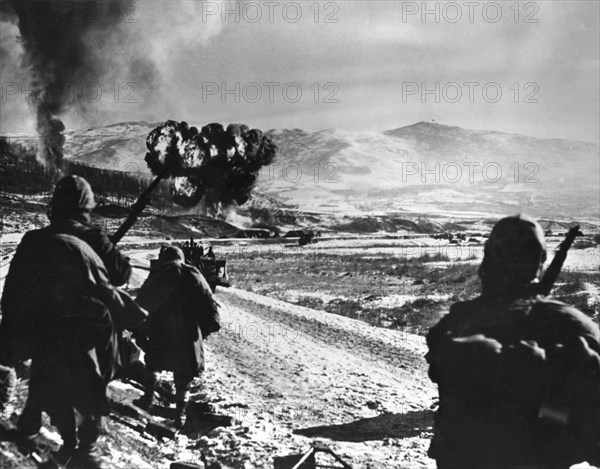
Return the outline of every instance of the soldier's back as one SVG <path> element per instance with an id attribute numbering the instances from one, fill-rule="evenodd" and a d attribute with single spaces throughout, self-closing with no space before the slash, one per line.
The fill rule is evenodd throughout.
<path id="1" fill-rule="evenodd" d="M 109 238 L 105 230 L 90 223 L 73 219 L 62 219 L 54 221 L 51 225 L 41 230 L 48 233 L 72 235 L 86 243 L 100 257 L 108 272 L 110 280 L 113 285 L 119 286 L 125 284 L 130 278 L 132 269 L 126 257 L 122 255 Z"/>
<path id="2" fill-rule="evenodd" d="M 428 334 L 430 377 L 440 388 L 440 407 L 436 420 L 436 433 L 432 446 L 432 455 L 438 459 L 438 467 L 488 467 L 514 467 L 519 464 L 541 464 L 547 467 L 567 467 L 573 463 L 598 459 L 600 392 L 600 333 L 596 324 L 581 312 L 563 303 L 536 296 L 520 298 L 482 297 L 454 304 L 449 313 Z"/>
<path id="3" fill-rule="evenodd" d="M 451 306 L 449 314 L 443 317 L 428 333 L 428 343 L 439 339 L 443 336 L 466 336 L 476 334 L 481 334 L 503 342 L 509 342 L 517 340 L 539 340 L 550 346 L 580 334 L 588 338 L 592 344 L 600 344 L 600 332 L 593 320 L 575 308 L 559 301 L 551 300 L 539 294 L 520 298 L 508 298 L 504 297 L 488 298 L 481 296 L 473 300 L 455 303 Z"/>

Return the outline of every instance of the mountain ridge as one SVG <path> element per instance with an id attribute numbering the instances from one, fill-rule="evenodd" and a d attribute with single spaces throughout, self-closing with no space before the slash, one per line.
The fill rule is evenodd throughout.
<path id="1" fill-rule="evenodd" d="M 306 210 L 358 213 L 386 212 L 400 204 L 403 210 L 422 213 L 467 212 L 501 213 L 528 212 L 535 216 L 600 218 L 597 194 L 600 190 L 599 145 L 589 142 L 557 138 L 548 139 L 491 130 L 476 130 L 436 123 L 421 121 L 413 124 L 383 131 L 348 131 L 334 128 L 315 131 L 300 129 L 272 129 L 266 132 L 280 148 L 276 162 L 259 173 L 256 191 Z M 145 121 L 128 121 L 104 126 L 66 132 L 65 156 L 68 160 L 105 169 L 135 172 L 146 176 L 150 174 L 143 159 L 146 152 L 145 141 L 147 134 L 156 125 Z"/>

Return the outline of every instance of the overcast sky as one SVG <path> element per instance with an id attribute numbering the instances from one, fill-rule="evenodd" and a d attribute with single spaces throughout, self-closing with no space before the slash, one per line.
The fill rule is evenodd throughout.
<path id="1" fill-rule="evenodd" d="M 132 88 L 129 77 L 110 72 L 96 84 L 103 90 L 102 98 L 64 116 L 68 128 L 107 124 L 125 120 L 187 120 L 196 124 L 237 121 L 263 128 L 385 130 L 424 121 L 478 129 L 491 129 L 545 137 L 559 137 L 599 142 L 599 5 L 598 1 L 471 2 L 342 1 L 332 2 L 245 2 L 236 4 L 219 2 L 138 2 L 125 18 L 138 21 L 118 24 L 122 34 L 107 55 L 107 67 L 128 49 L 144 50 L 157 66 L 157 78 L 150 85 L 140 82 Z M 29 84 L 27 72 L 18 66 L 20 51 L 17 27 L 2 23 L 3 48 L 13 51 L 7 56 L 3 53 L 2 74 L 3 90 L 1 124 L 3 132 L 32 131 L 31 113 L 18 94 L 7 94 L 6 83 Z M 113 81 L 122 90 L 115 100 Z M 430 11 L 423 18 L 423 5 Z M 226 7 L 231 12 L 222 16 Z"/>

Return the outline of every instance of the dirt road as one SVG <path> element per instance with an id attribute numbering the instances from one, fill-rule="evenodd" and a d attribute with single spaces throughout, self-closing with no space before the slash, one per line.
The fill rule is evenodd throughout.
<path id="1" fill-rule="evenodd" d="M 205 392 L 220 412 L 232 414 L 241 422 L 241 430 L 232 429 L 240 443 L 236 460 L 247 461 L 247 467 L 272 467 L 272 457 L 307 449 L 312 440 L 324 441 L 356 468 L 394 468 L 433 466 L 426 456 L 432 421 L 431 405 L 435 397 L 435 389 L 426 377 L 424 360 L 425 346 L 421 337 L 368 326 L 362 322 L 289 304 L 263 296 L 233 288 L 219 291 L 218 299 L 223 305 L 223 331 L 209 339 L 207 346 L 208 364 Z M 227 442 L 204 439 L 202 446 L 217 455 L 227 448 Z M 215 435 L 216 439 L 227 440 L 231 434 Z"/>

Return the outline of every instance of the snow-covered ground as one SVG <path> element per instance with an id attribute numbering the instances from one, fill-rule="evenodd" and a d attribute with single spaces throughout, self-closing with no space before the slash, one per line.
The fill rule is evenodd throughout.
<path id="1" fill-rule="evenodd" d="M 424 339 L 420 336 L 372 327 L 363 322 L 295 305 L 238 289 L 219 290 L 217 297 L 222 306 L 222 331 L 206 340 L 207 367 L 199 394 L 220 413 L 235 417 L 234 426 L 216 429 L 199 439 L 181 435 L 176 441 L 146 442 L 129 429 L 114 423 L 101 451 L 103 463 L 115 468 L 134 467 L 168 468 L 172 459 L 198 462 L 200 449 L 211 459 L 216 459 L 237 468 L 273 468 L 273 457 L 305 452 L 314 441 L 325 442 L 355 469 L 434 467 L 434 463 L 426 456 L 432 424 L 432 405 L 437 391 L 426 375 Z M 147 271 L 136 269 L 129 287 L 136 288 L 147 275 Z M 154 255 L 154 249 L 134 254 L 137 260 L 146 260 Z M 156 446 L 151 456 L 143 449 L 146 444 Z M 127 401 L 139 396 L 139 392 L 132 392 Z M 127 451 L 119 440 L 127 440 Z"/>
<path id="2" fill-rule="evenodd" d="M 205 242 L 213 245 L 218 256 L 225 257 L 229 254 L 240 253 L 273 254 L 285 256 L 290 255 L 323 254 L 359 254 L 363 257 L 385 254 L 400 257 L 419 257 L 425 254 L 447 256 L 451 262 L 462 261 L 479 262 L 483 255 L 483 245 L 470 243 L 459 245 L 450 244 L 444 240 L 434 240 L 430 238 L 420 238 L 413 240 L 360 237 L 347 238 L 332 237 L 321 239 L 318 243 L 301 247 L 293 240 L 238 240 L 204 239 Z M 160 244 L 178 242 L 178 240 L 154 239 L 139 237 L 128 237 L 120 244 L 125 253 L 130 256 L 134 264 L 149 267 L 149 261 L 157 256 Z M 600 248 L 598 246 L 584 249 L 570 249 L 563 269 L 584 272 L 596 272 L 600 270 Z M 2 288 L 3 280 L 8 272 L 10 261 L 23 233 L 13 233 L 2 236 L 0 244 L 2 255 L 0 259 L 0 292 Z M 548 263 L 552 259 L 554 250 L 558 247 L 558 241 L 548 243 Z"/>
<path id="3" fill-rule="evenodd" d="M 258 443 L 250 453 L 255 459 L 250 467 L 269 467 L 272 455 L 283 455 L 306 450 L 313 440 L 324 441 L 355 468 L 433 467 L 433 461 L 426 457 L 432 422 L 431 406 L 436 394 L 434 386 L 426 377 L 424 355 L 425 345 L 422 337 L 368 326 L 363 322 L 294 305 L 233 288 L 219 292 L 218 299 L 224 306 L 224 328 L 216 337 L 209 339 L 208 350 L 207 388 L 222 398 L 216 407 L 237 409 L 244 422 L 261 435 Z"/>
<path id="4" fill-rule="evenodd" d="M 234 417 L 234 426 L 217 428 L 205 435 L 179 435 L 176 440 L 159 442 L 141 437 L 119 423 L 112 422 L 111 433 L 102 445 L 102 460 L 111 468 L 148 467 L 167 469 L 173 460 L 199 461 L 199 452 L 237 468 L 273 468 L 273 457 L 305 452 L 315 440 L 324 442 L 356 469 L 387 469 L 436 467 L 426 454 L 431 435 L 433 414 L 431 407 L 436 397 L 436 388 L 427 378 L 424 356 L 426 349 L 423 337 L 399 331 L 373 327 L 361 321 L 307 308 L 236 288 L 219 289 L 216 297 L 222 306 L 223 329 L 206 341 L 207 368 L 201 385 L 191 397 L 210 402 L 216 412 Z M 407 253 L 417 240 L 335 239 L 342 251 L 371 255 L 422 255 L 424 252 Z M 156 257 L 161 240 L 127 239 L 122 247 L 136 265 L 148 266 L 150 259 Z M 295 255 L 299 250 L 269 241 L 250 240 L 246 241 L 212 240 L 224 255 L 234 249 L 278 246 L 282 255 Z M 570 251 L 565 268 L 591 270 L 599 266 L 598 248 Z M 4 240 L 1 278 L 5 277 L 12 252 L 18 240 L 17 236 Z M 372 299 L 382 306 L 397 305 L 415 298 L 400 295 Z M 127 289 L 137 289 L 148 275 L 147 270 L 136 268 Z M 139 391 L 125 387 L 126 401 L 139 396 Z M 478 262 L 482 246 L 473 245 L 476 255 L 466 262 Z M 590 284 L 589 288 L 598 294 L 596 285 Z M 317 249 L 318 244 L 305 249 Z"/>

